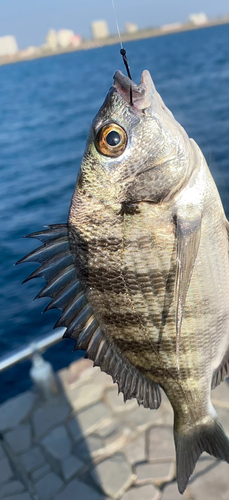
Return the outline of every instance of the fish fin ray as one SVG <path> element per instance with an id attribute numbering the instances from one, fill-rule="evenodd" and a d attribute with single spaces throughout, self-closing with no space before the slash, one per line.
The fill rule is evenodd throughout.
<path id="1" fill-rule="evenodd" d="M 74 263 L 73 257 L 69 250 L 55 255 L 49 258 L 42 263 L 29 277 L 25 279 L 23 283 L 35 278 L 42 277 L 44 278 L 46 282 L 52 279 L 62 270 Z M 26 261 L 22 260 L 17 263 L 22 263 Z"/>
<path id="2" fill-rule="evenodd" d="M 61 327 L 66 326 L 64 327 L 69 327 L 70 324 L 74 321 L 75 321 L 78 316 L 83 308 L 87 303 L 87 299 L 85 294 L 84 291 L 81 291 L 73 297 L 72 301 L 70 301 L 65 309 L 63 309 L 62 314 L 55 325 L 54 328 Z"/>
<path id="3" fill-rule="evenodd" d="M 228 350 L 223 358 L 223 359 L 218 368 L 214 371 L 212 379 L 211 389 L 213 390 L 214 389 L 229 376 L 229 350 Z"/>
<path id="4" fill-rule="evenodd" d="M 225 461 L 229 463 L 229 440 L 225 433 L 221 424 L 216 416 L 209 415 L 208 420 L 204 423 L 195 426 L 193 430 L 186 433 L 178 433 L 175 426 L 174 435 L 176 450 L 177 474 L 177 480 L 179 492 L 183 494 L 187 486 L 189 480 L 194 470 L 196 464 L 201 454 L 205 451 L 209 454 L 217 458 Z"/>
<path id="5" fill-rule="evenodd" d="M 68 323 L 68 327 L 67 329 L 68 335 L 74 338 L 78 335 L 78 333 L 82 331 L 89 320 L 94 318 L 93 312 L 91 307 L 89 303 L 85 301 L 85 304 L 74 317 L 73 320 Z"/>
<path id="6" fill-rule="evenodd" d="M 46 226 L 49 228 L 41 231 L 32 233 L 28 235 L 24 236 L 24 238 L 32 238 L 40 240 L 43 243 L 48 242 L 52 240 L 63 236 L 67 236 L 68 234 L 68 227 L 66 223 L 64 224 L 58 224 Z"/>
<path id="7" fill-rule="evenodd" d="M 75 268 L 73 264 L 71 264 L 71 265 L 66 268 L 65 268 L 55 275 L 53 279 L 49 280 L 48 284 L 39 292 L 35 298 L 35 299 L 40 298 L 46 297 L 55 298 L 59 293 L 61 289 L 62 292 L 62 290 L 75 280 L 76 275 Z"/>
<path id="8" fill-rule="evenodd" d="M 25 263 L 30 262 L 40 263 L 41 264 L 60 252 L 64 252 L 69 250 L 68 238 L 66 236 L 58 238 L 45 243 L 36 249 L 29 253 L 29 254 L 18 261 L 17 264 Z"/>
<path id="9" fill-rule="evenodd" d="M 68 305 L 72 300 L 82 289 L 81 285 L 78 279 L 73 280 L 75 281 L 69 282 L 71 283 L 59 291 L 55 296 L 51 302 L 47 305 L 44 311 L 45 312 L 52 309 L 61 309 L 63 312 L 67 307 Z"/>
<path id="10" fill-rule="evenodd" d="M 178 358 L 179 360 L 179 347 L 183 313 L 193 269 L 198 251 L 201 233 L 201 217 L 200 217 L 193 221 L 189 221 L 177 216 L 176 220 L 177 232 L 177 265 L 175 289 L 176 305 L 176 349 Z"/>
<path id="11" fill-rule="evenodd" d="M 44 244 L 19 261 L 18 263 L 37 261 L 40 265 L 25 281 L 33 278 L 42 277 L 46 280 L 46 286 L 39 292 L 36 298 L 49 297 L 53 300 L 46 306 L 45 311 L 55 308 L 61 308 L 62 314 L 54 328 L 60 326 L 64 326 L 68 327 L 80 312 L 86 303 L 86 297 L 82 287 L 78 279 L 75 267 L 73 255 L 71 253 L 69 246 L 67 224 L 61 224 L 59 225 L 53 225 L 38 233 L 34 233 L 28 236 L 41 240 Z"/>

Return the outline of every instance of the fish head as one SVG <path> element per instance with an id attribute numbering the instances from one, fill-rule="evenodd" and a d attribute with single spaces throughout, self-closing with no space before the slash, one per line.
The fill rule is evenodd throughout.
<path id="1" fill-rule="evenodd" d="M 119 71 L 115 72 L 113 85 L 109 91 L 104 103 L 93 121 L 88 136 L 86 148 L 82 162 L 77 185 L 77 192 L 83 191 L 85 195 L 97 200 L 119 207 L 124 203 L 138 203 L 146 201 L 157 203 L 170 199 L 181 188 L 190 172 L 190 141 L 186 133 L 165 105 L 160 96 L 156 90 L 149 71 L 145 70 L 142 75 L 141 82 L 139 86 Z"/>

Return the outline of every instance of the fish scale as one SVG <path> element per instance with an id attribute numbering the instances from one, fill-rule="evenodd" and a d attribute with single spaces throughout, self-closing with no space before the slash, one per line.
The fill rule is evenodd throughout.
<path id="1" fill-rule="evenodd" d="M 167 266 L 163 268 L 163 255 L 158 254 L 155 244 L 156 238 L 154 236 L 154 231 L 147 228 L 145 233 L 148 233 L 144 236 L 145 231 L 141 235 L 141 229 L 139 230 L 136 245 L 136 252 L 135 247 L 131 246 L 131 258 L 129 258 L 130 263 L 132 259 L 135 275 L 135 279 L 138 284 L 140 295 L 140 304 L 137 304 L 140 309 L 146 306 L 148 315 L 148 320 L 145 329 L 148 333 L 148 338 L 150 338 L 152 343 L 157 345 L 159 340 L 160 331 L 162 327 L 162 316 L 164 304 L 165 290 L 165 280 L 163 274 L 168 277 L 170 265 L 170 252 L 168 252 L 167 262 Z M 143 225 L 136 220 L 135 223 L 137 227 L 141 228 Z M 172 237 L 171 249 L 173 249 L 173 244 L 174 236 L 172 231 L 171 237 Z M 149 224 L 153 229 L 154 225 L 154 217 L 152 217 L 152 222 Z M 145 219 L 144 214 L 140 214 L 143 221 Z M 167 327 L 169 324 L 169 320 L 167 317 Z M 128 292 L 131 294 L 131 287 Z M 132 300 L 135 302 L 135 295 Z M 149 210 L 147 215 L 149 219 Z M 166 236 L 166 240 L 168 240 L 168 236 Z M 157 273 L 153 271 L 157 269 Z M 147 288 L 147 294 L 145 293 Z"/>
<path id="2" fill-rule="evenodd" d="M 137 236 L 134 243 L 134 236 L 131 237 L 131 247 L 129 247 L 128 230 L 128 224 L 124 224 L 125 237 L 120 245 L 119 251 L 115 253 L 116 270 L 120 268 L 119 275 L 120 289 L 117 298 L 111 291 L 111 298 L 108 293 L 108 288 L 105 275 L 103 278 L 103 286 L 106 294 L 96 294 L 97 282 L 101 280 L 99 273 L 95 276 L 95 268 L 101 269 L 101 265 L 106 266 L 108 277 L 108 284 L 112 267 L 113 251 L 109 256 L 109 243 L 105 250 L 90 243 L 90 233 L 92 242 L 102 237 L 101 230 L 98 224 L 94 224 L 94 218 L 89 232 L 89 224 L 87 220 L 87 231 L 84 231 L 83 221 L 79 220 L 80 232 L 85 234 L 89 257 L 88 268 L 88 281 L 93 291 L 89 297 L 89 301 L 93 304 L 100 322 L 108 327 L 109 313 L 112 309 L 112 319 L 109 334 L 115 341 L 116 337 L 122 340 L 122 347 L 125 354 L 131 361 L 131 343 L 137 334 L 129 332 L 133 325 L 130 321 L 131 312 L 135 317 L 135 321 L 138 325 L 138 335 L 147 346 L 146 351 L 152 351 L 158 345 L 159 330 L 162 325 L 161 311 L 163 310 L 165 285 L 165 281 L 160 273 L 159 280 L 152 271 L 153 250 L 159 264 L 160 258 L 157 250 L 153 244 L 155 240 L 159 241 L 163 235 L 159 225 L 159 234 L 151 235 L 143 227 L 144 215 L 139 214 L 134 223 L 130 227 L 131 234 Z M 167 351 L 169 356 L 174 353 L 174 333 L 175 313 L 169 329 L 170 322 L 167 317 L 168 336 L 166 331 L 163 337 L 167 337 L 166 342 L 169 349 L 163 349 L 163 353 Z M 124 290 L 121 277 L 126 267 L 132 272 L 138 292 L 135 288 L 132 295 L 132 289 L 133 281 L 129 284 L 126 278 Z M 161 363 L 161 356 L 157 354 L 156 356 L 151 353 L 151 365 L 155 370 Z M 163 269 L 166 276 L 169 272 L 171 257 L 170 252 L 165 256 L 162 250 L 162 260 L 167 261 L 167 267 Z M 174 231 L 170 226 L 171 254 L 174 248 Z M 109 234 L 109 228 L 113 227 L 112 223 L 106 219 L 108 226 L 103 227 L 104 234 Z M 150 293 L 147 301 L 144 291 L 146 282 Z M 129 313 L 127 325 L 122 315 Z M 159 328 L 155 328 L 156 314 L 158 318 Z M 168 232 L 164 231 L 164 236 L 168 244 Z M 154 225 L 154 217 L 152 216 L 151 229 Z M 150 309 L 152 309 L 152 321 L 150 317 Z M 122 225 L 120 221 L 120 231 L 122 231 Z M 106 313 L 106 321 L 102 318 Z M 129 339 L 125 346 L 125 338 Z M 138 367 L 144 368 L 139 362 Z M 74 216 L 79 219 L 75 211 Z M 172 219 L 168 213 L 168 220 Z M 92 269 L 94 281 L 91 276 Z M 141 232 L 141 226 L 143 230 L 143 236 Z"/>
<path id="3" fill-rule="evenodd" d="M 72 200 L 67 224 L 56 225 L 30 236 L 40 239 L 43 245 L 19 262 L 37 262 L 40 266 L 28 279 L 44 276 L 46 285 L 37 297 L 50 296 L 51 301 L 46 310 L 59 307 L 62 313 L 55 327 L 62 325 L 66 327 L 65 336 L 75 339 L 75 349 L 83 349 L 94 364 L 112 376 L 126 400 L 134 398 L 146 408 L 158 409 L 161 401 L 160 388 L 164 390 L 174 410 L 174 436 L 176 452 L 178 491 L 184 492 L 199 456 L 204 451 L 229 463 L 229 443 L 211 402 L 211 390 L 229 375 L 229 269 L 228 242 L 229 224 L 226 219 L 218 192 L 201 151 L 175 119 L 158 94 L 148 71 L 144 71 L 139 86 L 119 72 L 115 73 L 114 82 L 102 106 L 91 125 L 84 155 Z M 130 85 L 132 89 L 132 101 L 130 104 Z"/>

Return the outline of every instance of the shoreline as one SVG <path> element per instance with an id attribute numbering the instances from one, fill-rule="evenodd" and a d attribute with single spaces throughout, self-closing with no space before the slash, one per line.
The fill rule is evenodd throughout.
<path id="1" fill-rule="evenodd" d="M 57 51 L 47 50 L 42 50 L 27 57 L 20 55 L 20 52 L 13 56 L 5 56 L 0 57 L 0 66 L 38 59 L 53 56 L 86 50 L 90 50 L 111 45 L 119 44 L 120 40 L 118 34 L 102 40 L 84 40 L 80 46 L 76 48 L 58 49 Z M 124 33 L 121 34 L 123 44 L 126 42 L 137 41 L 143 39 L 153 38 L 175 34 L 184 32 L 193 31 L 229 24 L 229 15 L 222 19 L 218 19 L 212 20 L 205 24 L 204 25 L 196 26 L 191 23 L 185 23 L 177 29 L 168 29 L 162 30 L 162 28 L 153 28 L 142 30 L 132 34 Z"/>

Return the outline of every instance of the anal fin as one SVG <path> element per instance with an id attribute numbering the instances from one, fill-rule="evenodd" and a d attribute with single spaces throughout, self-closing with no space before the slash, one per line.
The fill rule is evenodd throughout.
<path id="1" fill-rule="evenodd" d="M 212 383 L 211 387 L 212 391 L 214 389 L 229 376 L 229 348 L 225 356 L 224 356 L 222 361 L 217 369 L 214 371 L 212 379 Z"/>

